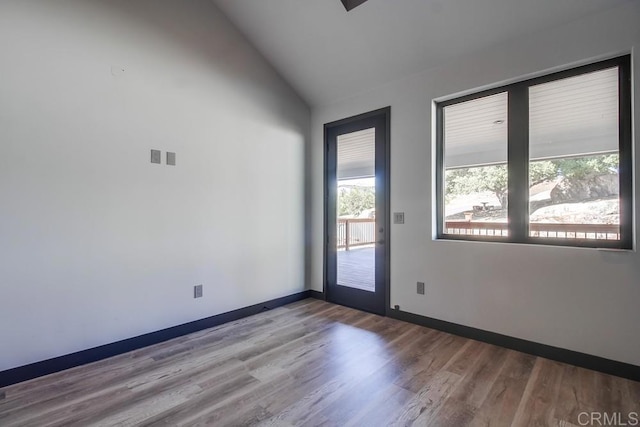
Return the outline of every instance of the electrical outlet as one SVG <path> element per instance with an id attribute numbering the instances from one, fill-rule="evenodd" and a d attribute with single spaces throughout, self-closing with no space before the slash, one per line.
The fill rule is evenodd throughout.
<path id="1" fill-rule="evenodd" d="M 425 293 L 425 283 L 423 282 L 417 282 L 417 294 L 424 295 Z"/>
<path id="2" fill-rule="evenodd" d="M 203 285 L 201 284 L 194 286 L 194 298 L 201 298 L 203 295 Z"/>
<path id="3" fill-rule="evenodd" d="M 151 153 L 151 163 L 160 164 L 161 162 L 161 151 L 159 150 L 153 150 L 152 148 Z"/>

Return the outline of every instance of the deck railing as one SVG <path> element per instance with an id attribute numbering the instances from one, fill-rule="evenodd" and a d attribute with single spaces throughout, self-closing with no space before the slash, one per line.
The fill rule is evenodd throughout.
<path id="1" fill-rule="evenodd" d="M 352 219 L 338 219 L 337 230 L 337 247 L 347 250 L 353 247 L 375 244 L 375 219 L 363 218 L 354 218 Z"/>
<path id="2" fill-rule="evenodd" d="M 576 239 L 615 240 L 620 240 L 620 227 L 616 224 L 571 224 L 549 223 L 530 223 L 530 237 Z M 352 219 L 338 219 L 337 230 L 337 247 L 347 250 L 353 247 L 375 244 L 375 219 L 360 218 Z M 487 236 L 508 237 L 508 224 L 504 222 L 494 222 L 462 221 L 445 221 L 445 234 L 476 236 Z"/>
<path id="3" fill-rule="evenodd" d="M 613 240 L 620 240 L 620 229 L 618 224 L 572 224 L 550 223 L 530 223 L 530 237 L 578 239 Z M 486 222 L 464 221 L 447 221 L 445 224 L 445 233 L 459 235 L 492 236 L 508 236 L 508 224 L 503 222 Z"/>

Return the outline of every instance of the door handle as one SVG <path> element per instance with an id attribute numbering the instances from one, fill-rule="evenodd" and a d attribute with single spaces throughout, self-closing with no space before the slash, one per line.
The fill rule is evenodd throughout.
<path id="1" fill-rule="evenodd" d="M 383 244 L 386 242 L 382 239 L 381 239 L 377 241 L 377 244 Z"/>

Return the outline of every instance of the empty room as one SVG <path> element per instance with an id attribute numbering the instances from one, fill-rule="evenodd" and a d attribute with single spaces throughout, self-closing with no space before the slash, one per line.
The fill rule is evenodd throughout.
<path id="1" fill-rule="evenodd" d="M 640 131 L 640 1 L 627 0 L 0 0 L 0 427 L 39 426 L 640 426 L 640 279 L 637 136 Z"/>

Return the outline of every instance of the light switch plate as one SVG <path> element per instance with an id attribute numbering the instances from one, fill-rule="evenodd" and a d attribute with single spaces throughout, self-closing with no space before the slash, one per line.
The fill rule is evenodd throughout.
<path id="1" fill-rule="evenodd" d="M 175 166 L 176 164 L 176 153 L 172 152 L 167 152 L 166 155 L 166 164 Z"/>
<path id="2" fill-rule="evenodd" d="M 397 212 L 393 213 L 393 223 L 396 224 L 404 224 L 405 221 L 404 216 L 404 212 Z"/>
<path id="3" fill-rule="evenodd" d="M 151 153 L 151 163 L 160 164 L 161 162 L 161 151 L 159 150 L 153 150 L 152 148 Z"/>
<path id="4" fill-rule="evenodd" d="M 194 288 L 194 298 L 201 298 L 203 295 L 203 285 L 199 284 L 201 285 L 195 285 Z"/>
<path id="5" fill-rule="evenodd" d="M 425 293 L 425 283 L 423 282 L 417 282 L 417 294 L 424 295 Z"/>

